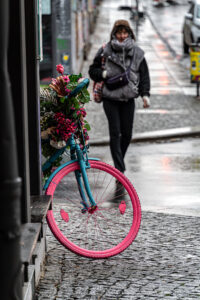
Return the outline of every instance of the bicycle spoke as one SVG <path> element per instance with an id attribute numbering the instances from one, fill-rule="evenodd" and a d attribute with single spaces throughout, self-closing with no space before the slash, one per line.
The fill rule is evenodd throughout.
<path id="1" fill-rule="evenodd" d="M 102 252 L 102 253 L 110 249 L 115 249 L 111 253 L 117 252 L 117 245 L 120 245 L 120 252 L 122 248 L 123 240 L 127 237 L 132 227 L 134 215 L 131 197 L 132 193 L 128 192 L 124 187 L 124 183 L 128 186 L 127 181 L 117 172 L 109 173 L 109 166 L 104 168 L 104 164 L 100 162 L 90 161 L 91 168 L 87 170 L 87 175 L 92 195 L 98 207 L 91 207 L 90 210 L 84 210 L 84 206 L 80 204 L 83 200 L 79 191 L 82 187 L 83 191 L 88 199 L 82 178 L 80 178 L 82 183 L 76 181 L 75 171 L 79 169 L 78 164 L 74 163 L 74 167 L 66 168 L 67 172 L 65 177 L 65 171 L 63 171 L 63 175 L 54 180 L 51 187 L 52 188 L 53 204 L 53 211 L 55 222 L 63 235 L 68 241 L 82 249 L 96 253 Z M 126 207 L 126 213 L 122 214 L 120 212 L 121 199 L 125 201 L 126 204 L 129 203 Z M 66 214 L 67 222 L 63 220 L 59 210 L 63 209 Z M 121 182 L 122 187 L 116 187 L 116 183 L 117 181 Z M 130 244 L 126 242 L 124 245 Z M 97 168 L 99 164 L 101 167 Z"/>
<path id="2" fill-rule="evenodd" d="M 95 189 L 97 186 L 97 184 L 99 181 L 100 170 L 98 170 L 98 174 L 99 175 L 95 176 L 95 173 L 97 170 L 92 169 L 93 173 L 93 179 L 94 185 L 93 186 L 92 193 L 94 193 L 94 189 L 95 191 L 95 195 L 96 193 L 95 199 L 97 199 L 97 190 L 95 190 Z M 90 183 L 91 181 L 91 175 L 89 181 Z"/>
<path id="3" fill-rule="evenodd" d="M 111 177 L 104 191 L 105 194 L 107 190 L 109 185 L 110 185 L 112 180 L 114 179 Z M 102 204 L 103 199 L 102 201 L 103 195 L 103 193 L 100 199 L 97 203 L 98 205 L 101 204 Z"/>
<path id="4" fill-rule="evenodd" d="M 101 187 L 105 185 L 104 184 L 106 177 L 107 174 L 103 174 L 105 175 L 102 182 L 100 184 Z M 96 198 L 95 198 L 97 202 L 98 205 L 98 201 L 97 201 L 100 191 L 100 189 L 96 195 Z M 95 184 L 94 188 L 95 190 L 96 186 Z M 100 169 L 99 172 L 100 174 Z M 104 190 L 104 192 L 105 192 L 105 191 Z"/>

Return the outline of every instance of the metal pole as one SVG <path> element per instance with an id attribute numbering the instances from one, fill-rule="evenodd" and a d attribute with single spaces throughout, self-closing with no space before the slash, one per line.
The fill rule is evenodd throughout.
<path id="1" fill-rule="evenodd" d="M 27 70 L 27 85 L 28 107 L 29 147 L 29 151 L 30 183 L 30 195 L 42 195 L 41 164 L 41 157 L 40 150 L 41 152 L 40 135 L 40 115 L 39 82 L 39 64 L 38 41 L 38 26 L 37 1 L 25 0 L 25 20 L 26 48 Z"/>
<path id="2" fill-rule="evenodd" d="M 11 90 L 13 99 L 13 103 L 15 118 L 15 129 L 17 142 L 17 146 L 18 154 L 17 152 L 19 174 L 23 179 L 22 185 L 21 208 L 21 219 L 22 223 L 30 222 L 30 183 L 29 154 L 28 131 L 28 110 L 27 87 L 27 71 L 26 67 L 29 62 L 26 63 L 26 56 L 25 23 L 24 0 L 17 0 L 10 2 L 10 10 L 9 8 L 10 17 L 9 24 L 10 28 L 8 54 L 8 69 L 12 88 Z"/>
<path id="3" fill-rule="evenodd" d="M 0 255 L 1 277 L 1 299 L 12 300 L 10 299 L 21 300 L 22 298 L 22 279 L 21 272 L 20 249 L 20 206 L 21 184 L 21 180 L 18 176 L 17 155 L 17 150 L 15 134 L 14 119 L 10 80 L 7 65 L 8 60 L 7 56 L 8 48 L 9 26 L 9 1 L 0 1 L 0 73 L 0 89 L 1 93 L 0 106 L 0 143 L 1 147 L 0 162 L 1 169 L 0 176 L 1 204 L 0 215 Z"/>
<path id="4" fill-rule="evenodd" d="M 139 6 L 139 0 L 136 0 L 136 10 L 138 14 Z"/>

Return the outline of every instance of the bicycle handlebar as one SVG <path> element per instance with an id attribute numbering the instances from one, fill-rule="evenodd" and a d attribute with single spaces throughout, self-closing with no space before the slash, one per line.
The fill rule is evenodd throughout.
<path id="1" fill-rule="evenodd" d="M 81 82 L 80 82 L 74 90 L 70 92 L 71 93 L 67 96 L 65 96 L 65 99 L 69 99 L 68 98 L 76 96 L 84 87 L 88 87 L 89 83 L 89 79 L 87 78 L 86 78 Z"/>

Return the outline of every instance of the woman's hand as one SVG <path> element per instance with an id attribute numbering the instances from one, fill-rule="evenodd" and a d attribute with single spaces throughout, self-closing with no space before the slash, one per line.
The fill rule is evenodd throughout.
<path id="1" fill-rule="evenodd" d="M 103 70 L 102 75 L 102 76 L 105 80 L 107 77 L 107 70 Z"/>
<path id="2" fill-rule="evenodd" d="M 143 96 L 143 107 L 146 108 L 150 107 L 150 98 L 147 96 Z"/>

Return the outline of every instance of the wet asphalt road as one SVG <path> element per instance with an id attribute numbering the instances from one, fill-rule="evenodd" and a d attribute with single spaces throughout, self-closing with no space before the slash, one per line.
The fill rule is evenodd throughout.
<path id="1" fill-rule="evenodd" d="M 48 250 L 44 276 L 39 285 L 36 299 L 51 300 L 85 299 L 100 300 L 134 300 L 169 299 L 183 300 L 200 299 L 200 277 L 199 262 L 200 250 L 199 246 L 200 206 L 199 202 L 200 188 L 199 182 L 200 174 L 200 139 L 198 138 L 175 139 L 153 143 L 140 143 L 131 144 L 126 157 L 127 175 L 132 182 L 138 193 L 142 208 L 142 222 L 138 236 L 131 246 L 124 252 L 118 256 L 103 260 L 92 260 L 76 256 L 65 249 L 57 242 L 49 231 L 47 232 Z M 134 132 L 138 133 L 155 130 L 198 125 L 200 105 L 196 98 L 194 88 L 189 82 L 188 72 L 172 57 L 167 48 L 152 26 L 150 21 L 146 18 L 139 30 L 139 42 L 144 49 L 149 62 L 152 82 L 151 108 L 145 112 L 142 108 L 142 104 L 138 98 L 135 120 Z M 83 75 L 87 74 L 88 67 L 102 41 L 106 40 L 114 20 L 120 18 L 129 18 L 128 12 L 117 11 L 117 6 L 128 1 L 117 0 L 115 1 L 103 1 L 100 13 L 100 19 L 93 37 L 93 45 L 87 61 L 83 67 Z M 96 105 L 91 102 L 88 106 L 88 121 L 92 124 L 91 140 L 103 138 L 108 135 L 107 124 L 101 105 Z M 101 158 L 105 162 L 112 163 L 109 147 L 96 147 L 92 146 L 88 156 Z"/>
<path id="2" fill-rule="evenodd" d="M 195 216 L 200 216 L 200 186 L 199 182 L 200 178 L 200 138 L 195 138 L 183 139 L 179 138 L 166 141 L 162 141 L 154 143 L 143 143 L 131 144 L 128 150 L 126 158 L 126 174 L 133 184 L 139 196 L 141 202 L 142 210 L 148 210 L 156 212 L 172 213 Z M 91 147 L 90 154 L 91 157 L 100 157 L 102 160 L 112 164 L 111 156 L 108 147 Z"/>
<path id="3" fill-rule="evenodd" d="M 183 54 L 183 35 L 182 33 L 184 20 L 184 15 L 189 11 L 190 5 L 188 0 L 176 0 L 171 3 L 165 3 L 165 5 L 155 6 L 153 5 L 151 0 L 144 0 L 143 3 L 144 10 L 147 14 L 154 28 L 159 36 L 165 44 L 171 53 L 184 68 L 189 71 L 190 65 L 190 59 L 189 54 Z"/>
<path id="4" fill-rule="evenodd" d="M 156 6 L 152 5 L 153 1 L 149 0 L 144 0 L 143 3 L 145 10 L 150 18 L 153 24 L 155 29 L 159 34 L 165 41 L 169 46 L 176 57 L 180 59 L 183 55 L 182 40 L 182 32 L 184 20 L 184 15 L 188 12 L 190 5 L 187 0 L 178 1 L 174 1 L 174 4 L 170 4 L 162 6 Z"/>

